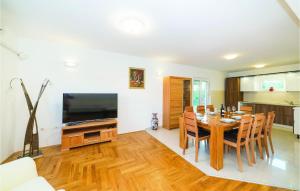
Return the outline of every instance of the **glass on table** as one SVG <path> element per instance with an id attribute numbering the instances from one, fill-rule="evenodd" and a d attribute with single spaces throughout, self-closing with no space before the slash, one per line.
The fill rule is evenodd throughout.
<path id="1" fill-rule="evenodd" d="M 235 112 L 236 111 L 236 107 L 234 106 L 232 106 L 232 112 Z"/>

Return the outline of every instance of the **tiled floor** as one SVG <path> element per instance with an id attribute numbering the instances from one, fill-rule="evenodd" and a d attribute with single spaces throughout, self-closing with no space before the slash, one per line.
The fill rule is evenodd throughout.
<path id="1" fill-rule="evenodd" d="M 268 159 L 261 160 L 258 156 L 257 159 L 257 163 L 251 167 L 248 166 L 245 152 L 242 153 L 243 159 L 243 172 L 238 171 L 236 160 L 236 153 L 234 149 L 231 149 L 229 153 L 225 153 L 224 158 L 224 169 L 217 171 L 209 166 L 209 149 L 205 146 L 203 140 L 200 145 L 199 160 L 196 164 L 194 160 L 195 156 L 194 148 L 192 143 L 185 155 L 182 155 L 182 150 L 179 146 L 179 129 L 167 130 L 163 128 L 159 128 L 156 132 L 147 128 L 147 132 L 188 161 L 203 172 L 209 175 L 219 177 L 244 181 L 280 187 L 300 190 L 300 142 L 291 132 L 280 130 L 273 128 L 273 142 L 275 150 L 275 154 Z"/>

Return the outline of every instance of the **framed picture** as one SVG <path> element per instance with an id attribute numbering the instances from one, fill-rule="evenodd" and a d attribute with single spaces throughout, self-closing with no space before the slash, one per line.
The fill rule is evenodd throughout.
<path id="1" fill-rule="evenodd" d="M 129 88 L 138 89 L 144 89 L 145 87 L 145 76 L 144 69 L 140 68 L 134 68 L 130 67 L 129 70 Z"/>

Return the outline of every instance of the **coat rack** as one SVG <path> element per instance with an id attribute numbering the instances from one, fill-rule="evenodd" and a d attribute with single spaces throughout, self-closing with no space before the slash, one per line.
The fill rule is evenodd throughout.
<path id="1" fill-rule="evenodd" d="M 22 154 L 18 157 L 23 157 L 27 156 L 32 157 L 37 157 L 43 154 L 40 150 L 39 145 L 39 143 L 38 126 L 36 118 L 36 113 L 39 101 L 43 93 L 47 86 L 50 82 L 48 79 L 45 79 L 41 87 L 39 92 L 38 97 L 34 105 L 33 105 L 25 85 L 22 79 L 20 78 L 13 78 L 10 82 L 10 86 L 12 89 L 12 82 L 15 80 L 19 80 L 20 83 L 25 97 L 29 112 L 30 117 L 29 118 L 27 125 L 24 142 Z"/>

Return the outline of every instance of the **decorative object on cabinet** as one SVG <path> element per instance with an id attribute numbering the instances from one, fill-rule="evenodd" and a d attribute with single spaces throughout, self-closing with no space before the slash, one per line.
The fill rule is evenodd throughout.
<path id="1" fill-rule="evenodd" d="M 129 70 L 129 88 L 138 89 L 144 89 L 145 87 L 145 73 L 144 69 L 140 68 L 134 68 L 130 67 Z"/>
<path id="2" fill-rule="evenodd" d="M 151 126 L 152 130 L 157 130 L 158 129 L 158 125 L 159 121 L 157 115 L 157 113 L 152 113 Z"/>
<path id="3" fill-rule="evenodd" d="M 45 79 L 41 87 L 39 92 L 38 97 L 34 105 L 33 105 L 25 85 L 22 79 L 20 78 L 13 78 L 10 82 L 10 86 L 12 89 L 12 82 L 15 80 L 19 80 L 24 94 L 27 105 L 29 112 L 29 119 L 27 123 L 27 126 L 24 140 L 23 151 L 20 157 L 27 157 L 25 156 L 33 157 L 37 157 L 41 155 L 42 153 L 40 150 L 39 145 L 39 141 L 38 126 L 36 118 L 36 114 L 38 105 L 42 95 L 47 86 L 50 82 L 48 79 Z"/>
<path id="4" fill-rule="evenodd" d="M 190 78 L 171 76 L 166 76 L 168 77 L 164 77 L 163 84 L 163 127 L 168 129 L 177 128 L 179 127 L 179 117 L 183 115 L 181 114 L 183 113 L 186 106 L 191 106 L 192 95 L 191 90 L 192 92 L 192 79 Z"/>

